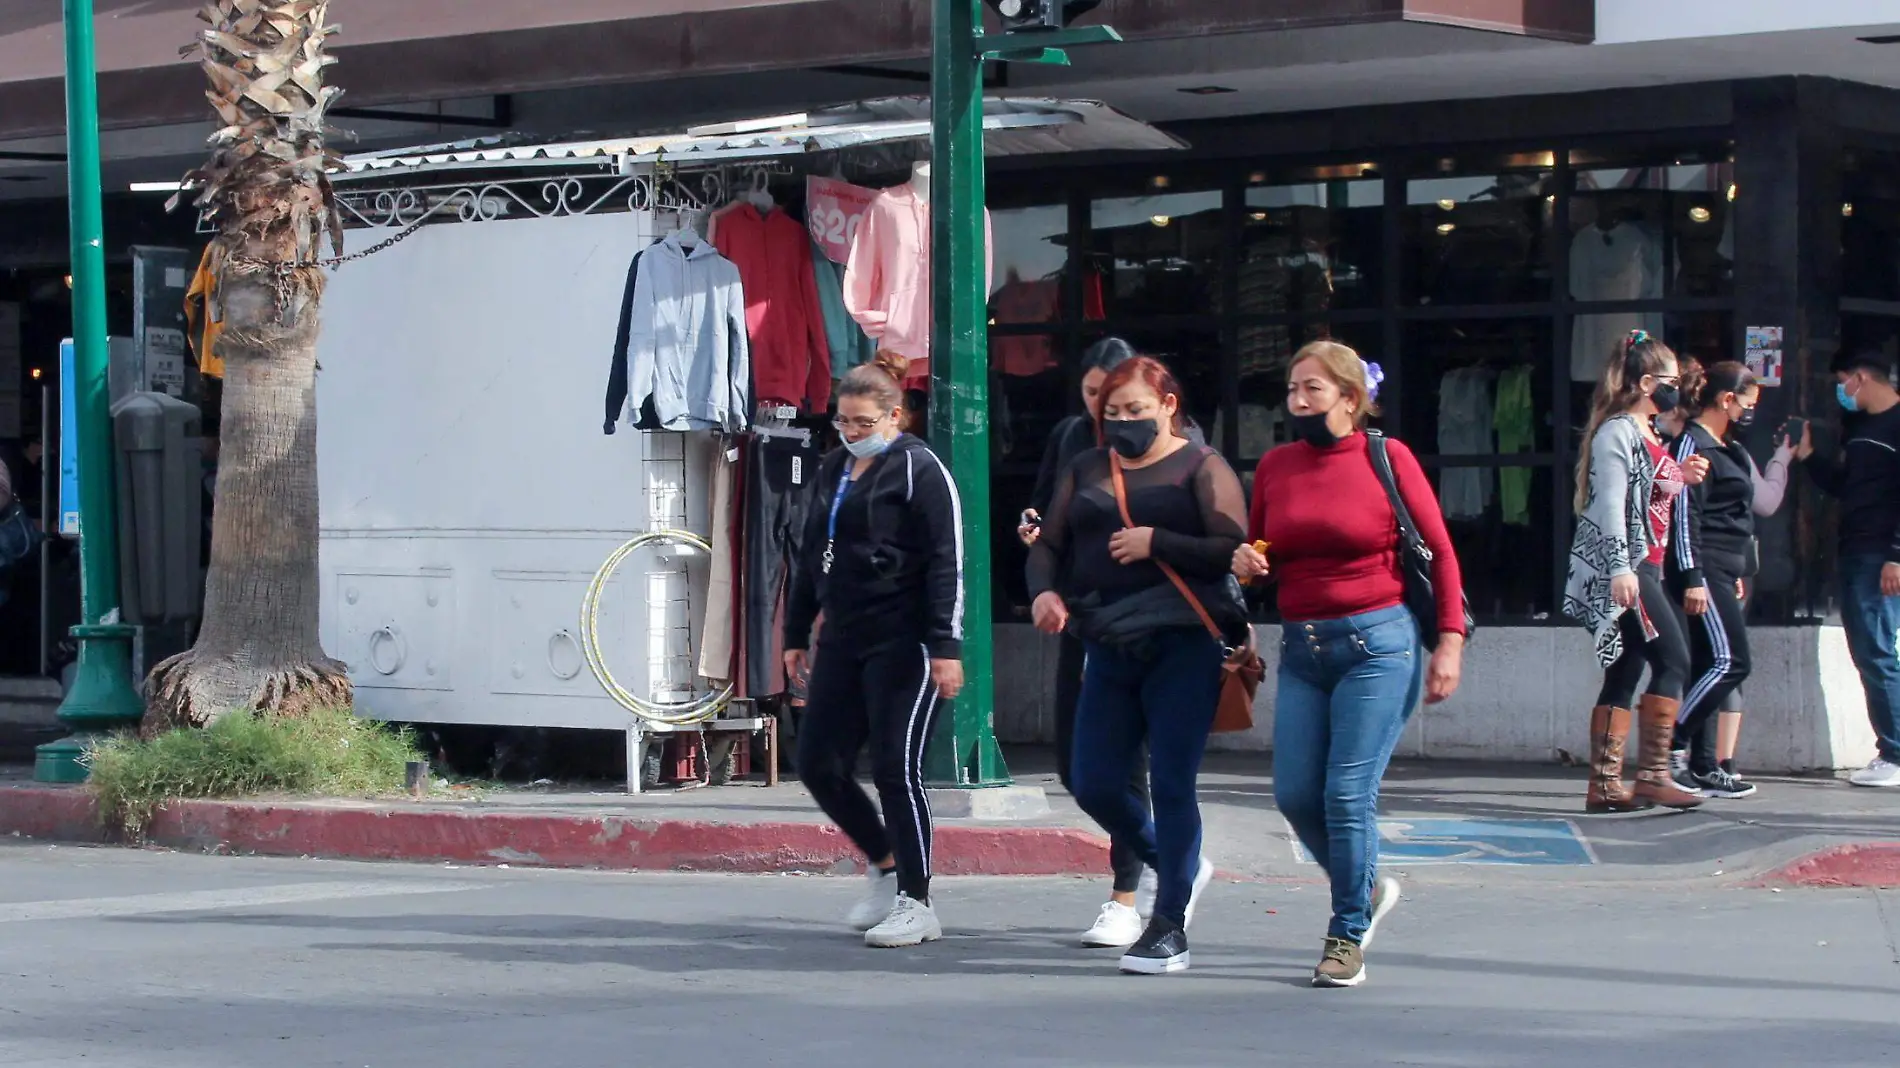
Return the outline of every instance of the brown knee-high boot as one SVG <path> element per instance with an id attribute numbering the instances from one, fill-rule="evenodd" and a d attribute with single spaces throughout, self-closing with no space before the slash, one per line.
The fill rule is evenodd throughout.
<path id="1" fill-rule="evenodd" d="M 1648 807 L 1649 802 L 1638 802 L 1632 790 L 1622 777 L 1626 743 L 1631 727 L 1631 710 L 1598 705 L 1592 711 L 1590 729 L 1591 754 L 1590 761 L 1590 777 L 1586 799 L 1586 811 L 1591 813 L 1626 812 Z"/>
<path id="2" fill-rule="evenodd" d="M 1637 799 L 1672 808 L 1685 809 L 1700 806 L 1703 798 L 1680 788 L 1669 774 L 1669 758 L 1680 701 L 1644 694 L 1639 700 L 1638 715 L 1639 747 L 1634 792 Z"/>

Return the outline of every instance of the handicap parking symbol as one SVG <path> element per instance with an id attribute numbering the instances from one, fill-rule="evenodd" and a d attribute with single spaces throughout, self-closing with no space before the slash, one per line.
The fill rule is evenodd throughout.
<path id="1" fill-rule="evenodd" d="M 1399 817 L 1379 820 L 1380 854 L 1386 860 L 1411 864 L 1593 865 L 1597 859 L 1574 822 L 1562 819 L 1507 820 L 1411 818 Z M 1295 838 L 1294 849 L 1297 859 L 1311 863 L 1311 857 Z"/>

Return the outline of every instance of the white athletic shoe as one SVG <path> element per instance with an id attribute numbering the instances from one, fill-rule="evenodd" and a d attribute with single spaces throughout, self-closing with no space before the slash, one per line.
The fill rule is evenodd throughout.
<path id="1" fill-rule="evenodd" d="M 1865 768 L 1852 774 L 1849 780 L 1854 786 L 1880 788 L 1893 788 L 1900 787 L 1900 765 L 1882 758 L 1876 758 Z"/>
<path id="2" fill-rule="evenodd" d="M 887 873 L 873 867 L 867 872 L 865 897 L 851 911 L 847 920 L 853 930 L 861 932 L 869 931 L 884 921 L 891 913 L 898 894 L 898 880 L 894 870 Z"/>
<path id="3" fill-rule="evenodd" d="M 1101 948 L 1130 946 L 1142 936 L 1145 924 L 1136 908 L 1111 901 L 1104 904 L 1094 925 L 1081 936 L 1083 946 Z"/>
<path id="4" fill-rule="evenodd" d="M 1189 902 L 1185 910 L 1183 930 L 1191 927 L 1203 892 L 1212 880 L 1215 873 L 1215 868 L 1208 859 L 1203 856 L 1199 859 L 1199 866 L 1193 883 Z"/>
<path id="5" fill-rule="evenodd" d="M 875 948 L 903 948 L 937 940 L 942 937 L 942 929 L 933 907 L 899 893 L 888 916 L 864 934 L 866 945 Z"/>
<path id="6" fill-rule="evenodd" d="M 1144 923 L 1153 917 L 1155 905 L 1158 895 L 1158 876 L 1153 868 L 1143 867 L 1136 892 L 1136 910 L 1140 918 Z"/>
<path id="7" fill-rule="evenodd" d="M 1376 880 L 1370 905 L 1370 921 L 1360 943 L 1362 949 L 1370 948 L 1375 933 L 1382 919 L 1394 909 L 1401 899 L 1401 885 L 1394 877 L 1381 877 Z"/>

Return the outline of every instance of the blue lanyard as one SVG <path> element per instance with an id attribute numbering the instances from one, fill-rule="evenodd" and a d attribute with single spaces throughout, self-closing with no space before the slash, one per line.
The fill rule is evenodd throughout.
<path id="1" fill-rule="evenodd" d="M 852 481 L 851 465 L 847 463 L 839 481 L 829 513 L 827 541 L 822 557 L 822 573 L 829 574 L 835 558 L 833 549 L 835 542 L 838 518 Z"/>

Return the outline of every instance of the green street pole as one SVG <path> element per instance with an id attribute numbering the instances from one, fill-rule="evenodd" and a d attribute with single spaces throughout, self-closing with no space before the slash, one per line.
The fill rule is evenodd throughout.
<path id="1" fill-rule="evenodd" d="M 37 749 L 35 779 L 42 782 L 82 783 L 90 773 L 82 759 L 93 740 L 106 733 L 138 724 L 144 706 L 131 681 L 131 647 L 134 629 L 118 622 L 120 595 L 112 431 L 110 413 L 101 176 L 92 0 L 64 0 L 67 107 L 67 159 L 69 190 L 75 380 L 63 386 L 75 390 L 76 442 L 61 442 L 61 449 L 78 447 L 82 621 L 71 631 L 80 648 L 75 680 L 57 713 L 74 734 Z"/>
<path id="2" fill-rule="evenodd" d="M 991 587 L 990 456 L 986 311 L 986 260 L 982 61 L 977 49 L 982 0 L 935 0 L 933 23 L 932 94 L 932 170 L 930 186 L 932 310 L 930 431 L 932 444 L 945 456 L 958 486 L 962 506 L 965 591 L 963 661 L 966 687 L 937 725 L 926 759 L 926 777 L 933 786 L 996 787 L 1012 783 L 993 731 L 994 687 Z"/>

